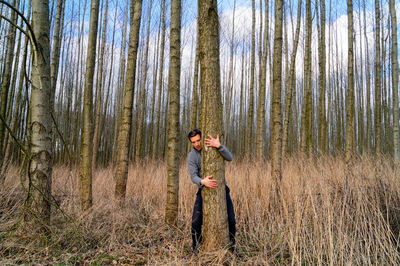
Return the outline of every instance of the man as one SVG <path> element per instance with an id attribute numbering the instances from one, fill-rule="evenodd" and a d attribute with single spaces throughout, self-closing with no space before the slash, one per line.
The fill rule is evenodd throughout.
<path id="1" fill-rule="evenodd" d="M 201 190 L 203 186 L 213 189 L 217 187 L 217 181 L 212 179 L 214 177 L 208 176 L 202 179 L 201 162 L 201 153 L 202 149 L 201 136 L 201 132 L 198 128 L 190 131 L 188 135 L 189 140 L 193 146 L 193 150 L 188 153 L 188 167 L 191 179 L 199 188 L 197 193 L 193 211 L 191 228 L 192 240 L 192 248 L 196 253 L 202 240 L 201 229 L 202 231 L 202 201 Z M 233 249 L 235 242 L 235 237 L 236 229 L 235 216 L 232 201 L 228 191 L 230 191 L 225 182 L 226 192 L 226 197 L 229 228 L 229 234 L 232 247 Z M 209 138 L 204 140 L 206 147 L 216 148 L 224 159 L 228 161 L 232 161 L 233 157 L 230 151 L 225 146 L 220 144 L 219 135 L 215 138 L 209 135 L 208 136 Z"/>

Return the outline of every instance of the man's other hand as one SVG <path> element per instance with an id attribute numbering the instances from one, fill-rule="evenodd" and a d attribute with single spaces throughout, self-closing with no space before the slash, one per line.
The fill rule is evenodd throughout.
<path id="1" fill-rule="evenodd" d="M 219 135 L 216 136 L 216 138 L 213 138 L 209 133 L 208 136 L 210 138 L 206 138 L 205 141 L 206 147 L 210 147 L 219 148 L 221 146 L 219 138 Z"/>
<path id="2" fill-rule="evenodd" d="M 201 184 L 209 188 L 216 188 L 217 186 L 217 180 L 212 180 L 213 176 L 207 176 L 207 177 L 201 180 L 200 183 Z"/>

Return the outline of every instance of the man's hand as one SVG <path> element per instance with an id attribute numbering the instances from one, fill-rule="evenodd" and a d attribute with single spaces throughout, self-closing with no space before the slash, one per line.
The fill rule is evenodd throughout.
<path id="1" fill-rule="evenodd" d="M 205 141 L 206 147 L 212 147 L 219 148 L 221 146 L 219 138 L 219 135 L 216 136 L 216 138 L 214 138 L 210 135 L 208 133 L 208 137 L 210 138 L 206 138 Z"/>
<path id="2" fill-rule="evenodd" d="M 200 183 L 201 184 L 209 188 L 216 188 L 217 186 L 217 180 L 212 180 L 213 176 L 207 176 L 207 177 L 201 180 Z"/>

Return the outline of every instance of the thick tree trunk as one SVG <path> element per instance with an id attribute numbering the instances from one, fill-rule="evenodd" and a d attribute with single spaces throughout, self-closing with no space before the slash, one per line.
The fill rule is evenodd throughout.
<path id="1" fill-rule="evenodd" d="M 130 24 L 129 47 L 128 58 L 127 75 L 125 88 L 124 105 L 122 115 L 120 122 L 120 128 L 118 140 L 117 170 L 116 177 L 115 197 L 119 202 L 120 206 L 123 206 L 126 192 L 126 187 L 128 171 L 129 151 L 131 135 L 132 111 L 134 97 L 137 55 L 138 51 L 139 37 L 141 17 L 142 7 L 142 0 L 131 0 L 130 9 L 131 15 Z"/>
<path id="2" fill-rule="evenodd" d="M 179 130 L 180 102 L 180 50 L 181 28 L 181 0 L 171 0 L 171 21 L 170 44 L 170 56 L 169 79 L 168 85 L 169 89 L 169 121 L 168 134 L 167 171 L 168 176 L 167 185 L 167 195 L 165 215 L 165 221 L 171 225 L 175 225 L 176 223 L 178 212 L 179 177 L 179 146 L 178 146 L 180 138 Z"/>
<path id="3" fill-rule="evenodd" d="M 30 176 L 30 185 L 34 185 L 35 188 L 31 187 L 32 194 L 29 198 L 30 208 L 35 214 L 26 216 L 27 220 L 36 217 L 43 220 L 37 223 L 43 231 L 46 231 L 45 227 L 50 223 L 50 212 L 51 206 L 50 202 L 51 196 L 52 170 L 53 157 L 52 152 L 52 126 L 50 100 L 51 94 L 50 69 L 49 14 L 49 8 L 48 1 L 44 0 L 34 0 L 32 3 L 32 17 L 33 31 L 37 41 L 37 47 L 34 47 L 34 53 L 32 65 L 32 81 L 30 105 L 30 119 L 29 128 L 31 132 L 31 160 L 29 168 Z"/>
<path id="4" fill-rule="evenodd" d="M 198 19 L 200 48 L 200 80 L 202 92 L 201 109 L 201 128 L 203 132 L 204 138 L 209 134 L 215 136 L 222 133 L 222 107 L 221 96 L 220 73 L 219 48 L 219 30 L 217 0 L 198 0 L 198 9 L 199 15 Z M 228 247 L 229 239 L 225 185 L 225 172 L 223 159 L 216 149 L 209 149 L 203 148 L 202 155 L 202 172 L 203 176 L 212 176 L 219 183 L 218 187 L 214 189 L 206 188 L 202 188 L 203 208 L 203 247 L 205 251 L 212 251 L 218 248 Z"/>

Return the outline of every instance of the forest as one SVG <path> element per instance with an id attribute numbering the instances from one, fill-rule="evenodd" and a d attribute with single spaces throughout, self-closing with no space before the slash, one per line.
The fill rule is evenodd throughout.
<path id="1" fill-rule="evenodd" d="M 400 263 L 400 213 L 399 109 L 398 22 L 400 2 L 392 0 L 127 0 L 0 0 L 0 264 L 79 265 L 219 265 L 320 264 L 395 265 Z M 200 191 L 202 196 L 202 239 L 198 249 L 192 249 L 194 206 Z M 200 180 L 213 179 L 216 188 L 194 182 L 190 155 L 197 151 L 201 153 L 198 168 Z M 228 193 L 233 201 L 236 229 L 232 243 Z M 201 146 L 196 146 L 189 132 L 194 129 L 201 129 Z M 207 147 L 207 138 L 218 139 L 216 146 Z"/>

